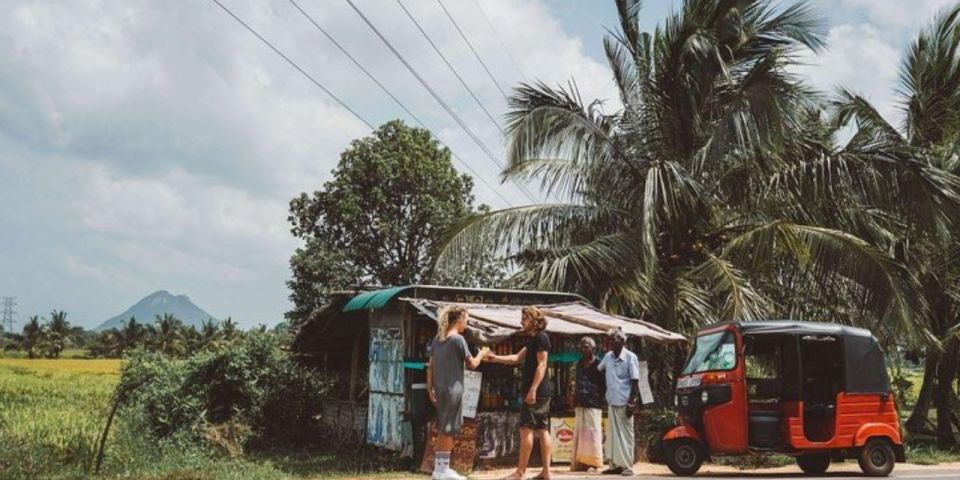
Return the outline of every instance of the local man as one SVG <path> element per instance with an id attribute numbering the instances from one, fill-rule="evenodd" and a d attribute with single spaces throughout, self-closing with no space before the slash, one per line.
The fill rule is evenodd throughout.
<path id="1" fill-rule="evenodd" d="M 594 354 L 596 346 L 595 341 L 589 337 L 583 337 L 579 343 L 581 357 L 576 366 L 575 405 L 575 423 L 573 439 L 571 470 L 576 471 L 597 470 L 603 466 L 602 431 L 602 409 L 604 405 L 605 383 L 604 373 L 598 369 L 599 361 Z"/>
<path id="2" fill-rule="evenodd" d="M 633 476 L 635 440 L 633 417 L 637 407 L 640 373 L 638 357 L 625 347 L 626 336 L 622 330 L 618 329 L 610 332 L 612 350 L 606 353 L 598 366 L 598 370 L 605 372 L 606 395 L 608 414 L 609 430 L 606 441 L 607 453 L 610 459 L 610 467 L 602 473 L 607 474 L 619 474 L 625 476 Z"/>

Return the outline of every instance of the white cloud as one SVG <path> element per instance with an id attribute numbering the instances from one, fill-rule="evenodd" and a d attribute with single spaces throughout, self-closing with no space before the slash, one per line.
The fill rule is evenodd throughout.
<path id="1" fill-rule="evenodd" d="M 809 78 L 812 85 L 824 91 L 832 94 L 837 87 L 849 88 L 871 100 L 889 122 L 899 121 L 899 113 L 896 107 L 894 94 L 901 51 L 892 45 L 881 31 L 870 25 L 852 25 L 844 24 L 831 27 L 827 40 L 828 50 L 818 55 L 811 53 L 801 58 L 805 65 L 797 69 L 799 73 Z"/>
<path id="2" fill-rule="evenodd" d="M 955 0 L 841 0 L 842 4 L 849 8 L 865 12 L 871 20 L 886 27 L 903 28 L 913 30 L 919 26 L 928 24 L 935 14 L 943 9 L 955 4 Z"/>
<path id="3" fill-rule="evenodd" d="M 18 253 L 0 258 L 6 277 L 0 278 L 0 291 L 20 296 L 23 311 L 44 312 L 55 302 L 92 326 L 148 292 L 159 288 L 187 292 L 214 315 L 233 315 L 243 321 L 276 321 L 286 308 L 287 260 L 296 244 L 286 226 L 287 201 L 302 191 L 320 188 L 351 139 L 364 135 L 368 129 L 207 0 L 173 4 L 143 0 L 44 1 L 12 0 L 0 18 L 0 179 L 17 179 L 0 189 L 0 221 L 14 228 L 0 243 L 0 251 Z M 568 35 L 541 0 L 485 0 L 484 7 L 528 75 L 554 84 L 576 78 L 586 98 L 616 98 L 605 67 L 587 56 L 579 39 Z M 401 111 L 285 1 L 228 0 L 224 3 L 375 124 L 401 115 Z M 408 74 L 344 2 L 303 2 L 303 6 L 491 183 L 498 184 L 498 170 Z M 503 141 L 392 0 L 370 0 L 357 3 L 494 151 L 501 152 Z M 435 2 L 405 2 L 496 116 L 505 113 L 506 104 Z M 505 88 L 521 79 L 471 3 L 445 2 Z M 502 207 L 497 197 L 477 182 L 477 200 Z M 499 186 L 508 198 L 520 198 L 512 185 Z"/>

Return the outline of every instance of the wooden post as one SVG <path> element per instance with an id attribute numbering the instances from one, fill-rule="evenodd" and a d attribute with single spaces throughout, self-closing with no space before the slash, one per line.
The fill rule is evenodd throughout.
<path id="1" fill-rule="evenodd" d="M 94 473 L 99 474 L 102 465 L 106 440 L 114 418 L 122 400 L 122 395 L 116 395 L 110 412 L 108 416 L 106 424 L 99 440 L 98 450 L 97 452 Z"/>

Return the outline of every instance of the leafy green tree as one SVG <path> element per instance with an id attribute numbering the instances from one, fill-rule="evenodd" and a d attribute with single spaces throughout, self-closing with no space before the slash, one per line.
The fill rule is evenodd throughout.
<path id="1" fill-rule="evenodd" d="M 472 181 L 469 176 L 459 174 L 452 165 L 449 150 L 439 145 L 427 130 L 409 127 L 397 119 L 383 125 L 370 136 L 353 141 L 343 153 L 331 180 L 311 195 L 305 193 L 291 201 L 289 218 L 294 235 L 305 242 L 290 259 L 293 279 L 288 283 L 295 308 L 287 316 L 295 325 L 309 317 L 325 303 L 327 292 L 355 285 L 400 285 L 420 282 L 429 276 L 438 246 L 444 237 L 445 231 L 473 211 Z"/>
<path id="2" fill-rule="evenodd" d="M 835 279 L 860 293 L 860 303 L 889 321 L 883 325 L 913 333 L 918 323 L 908 271 L 877 246 L 844 231 L 784 215 L 785 209 L 758 208 L 784 199 L 767 187 L 772 179 L 793 167 L 796 138 L 815 106 L 809 89 L 788 72 L 799 52 L 823 47 L 817 16 L 803 3 L 776 8 L 767 0 L 732 2 L 689 0 L 654 33 L 642 33 L 638 24 L 640 1 L 617 0 L 621 31 L 605 40 L 605 48 L 623 110 L 605 114 L 600 101 L 584 103 L 575 87 L 555 89 L 542 84 L 519 86 L 511 98 L 507 129 L 509 163 L 504 176 L 519 179 L 539 178 L 547 194 L 567 201 L 507 209 L 479 216 L 460 230 L 444 248 L 439 266 L 458 265 L 469 250 L 492 251 L 523 264 L 518 280 L 536 288 L 579 291 L 610 309 L 642 314 L 669 328 L 688 332 L 708 321 L 765 318 L 776 308 L 751 281 L 794 271 L 814 280 Z"/>

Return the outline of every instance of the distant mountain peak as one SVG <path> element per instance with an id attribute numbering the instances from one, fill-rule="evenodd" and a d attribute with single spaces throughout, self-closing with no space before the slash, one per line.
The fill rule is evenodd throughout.
<path id="1" fill-rule="evenodd" d="M 220 321 L 190 301 L 189 297 L 185 294 L 175 295 L 166 290 L 159 290 L 144 297 L 122 313 L 105 321 L 94 330 L 101 331 L 120 327 L 133 316 L 140 324 L 152 324 L 157 316 L 161 316 L 165 314 L 170 314 L 181 320 L 186 325 L 200 328 L 203 323 L 212 320 L 215 324 Z"/>

